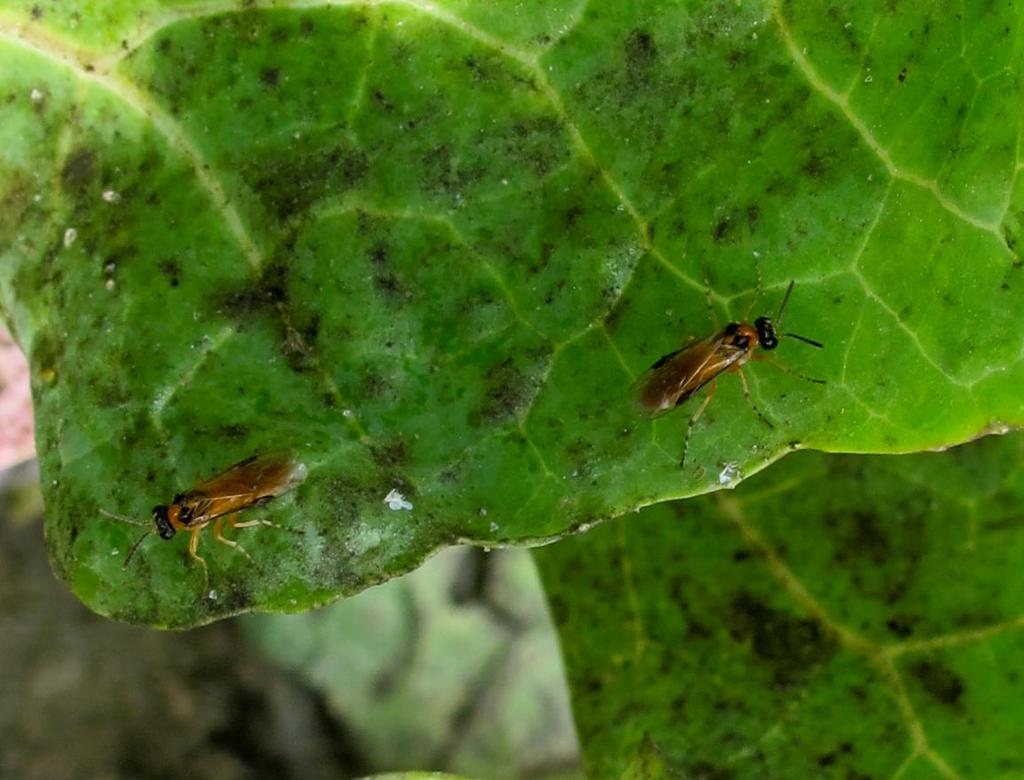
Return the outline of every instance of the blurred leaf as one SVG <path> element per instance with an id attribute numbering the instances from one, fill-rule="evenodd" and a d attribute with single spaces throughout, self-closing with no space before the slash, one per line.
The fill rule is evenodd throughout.
<path id="1" fill-rule="evenodd" d="M 577 778 L 577 749 L 559 650 L 533 563 L 526 551 L 447 550 L 414 572 L 316 613 L 304 615 L 253 615 L 242 622 L 258 648 L 320 692 L 340 722 L 357 738 L 366 759 L 377 769 L 432 768 L 492 780 Z"/>
<path id="2" fill-rule="evenodd" d="M 92 609 L 130 621 L 185 627 L 249 609 L 305 610 L 408 570 L 444 543 L 541 542 L 651 503 L 738 482 L 793 448 L 898 451 L 943 446 L 1021 423 L 1024 341 L 1017 141 L 1021 100 L 1015 7 L 804 3 L 581 3 L 577 0 L 421 0 L 311 4 L 117 0 L 98 10 L 26 0 L 0 0 L 0 307 L 31 361 L 50 552 L 56 571 Z M 263 529 L 244 534 L 257 565 L 207 540 L 211 592 L 181 541 L 147 544 L 130 571 L 120 567 L 133 530 L 99 516 L 101 506 L 144 519 L 152 506 L 252 453 L 289 448 L 310 468 L 307 483 L 266 512 L 303 536 Z M 786 327 L 826 343 L 824 351 L 784 340 L 779 360 L 796 371 L 829 381 L 823 388 L 761 364 L 747 370 L 755 401 L 774 427 L 761 423 L 730 376 L 695 431 L 686 469 L 677 468 L 689 410 L 648 422 L 631 403 L 630 382 L 658 357 L 736 317 L 774 311 L 790 278 L 798 281 Z M 383 500 L 396 489 L 413 510 L 393 510 Z M 717 324 L 705 312 L 705 275 Z M 754 302 L 759 264 L 765 293 Z"/>
<path id="3" fill-rule="evenodd" d="M 1016 777 L 1024 773 L 1019 744 L 1024 735 L 1024 685 L 1015 667 L 1024 646 L 1024 580 L 1019 576 L 1024 547 L 1024 437 L 991 438 L 947 453 L 883 458 L 799 453 L 734 492 L 649 508 L 630 521 L 604 525 L 590 534 L 535 551 L 560 631 L 588 778 L 617 778 L 634 759 L 641 741 L 648 733 L 668 763 L 687 778 L 901 777 Z"/>

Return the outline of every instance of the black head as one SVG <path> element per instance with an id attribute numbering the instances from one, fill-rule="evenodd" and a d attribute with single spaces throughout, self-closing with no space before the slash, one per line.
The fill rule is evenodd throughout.
<path id="1" fill-rule="evenodd" d="M 778 338 L 774 326 L 769 318 L 762 316 L 755 320 L 754 325 L 758 335 L 758 342 L 762 349 L 767 350 L 774 350 L 778 345 Z"/>
<path id="2" fill-rule="evenodd" d="M 167 511 L 168 507 L 163 505 L 159 505 L 153 508 L 153 517 L 158 534 L 162 539 L 169 540 L 175 535 L 175 530 L 169 520 Z"/>

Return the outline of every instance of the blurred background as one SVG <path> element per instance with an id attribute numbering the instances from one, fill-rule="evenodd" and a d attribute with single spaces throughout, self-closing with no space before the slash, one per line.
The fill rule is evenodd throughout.
<path id="1" fill-rule="evenodd" d="M 0 345 L 0 613 L 0 777 L 36 780 L 188 777 L 227 780 L 262 777 L 345 778 L 406 769 L 445 771 L 477 778 L 579 778 L 578 751 L 556 637 L 529 552 L 455 548 L 444 551 L 413 573 L 317 611 L 298 615 L 249 615 L 188 632 L 168 633 L 115 623 L 87 611 L 49 571 L 43 539 L 42 506 L 32 452 L 27 376 L 15 346 Z"/>

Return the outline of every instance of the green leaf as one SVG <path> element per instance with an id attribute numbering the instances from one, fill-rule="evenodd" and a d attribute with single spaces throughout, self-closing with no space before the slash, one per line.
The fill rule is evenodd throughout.
<path id="1" fill-rule="evenodd" d="M 629 764 L 621 776 L 621 780 L 668 780 L 676 776 L 648 735 L 645 735 L 641 743 L 635 759 Z"/>
<path id="2" fill-rule="evenodd" d="M 556 635 L 547 613 L 540 581 L 528 552 L 455 549 L 443 552 L 412 573 L 320 611 L 303 615 L 250 615 L 242 620 L 247 635 L 258 649 L 320 692 L 333 714 L 347 726 L 369 767 L 397 769 L 428 767 L 491 780 L 522 778 L 576 779 L 578 753 Z"/>
<path id="3" fill-rule="evenodd" d="M 663 499 L 693 495 L 748 476 L 795 447 L 892 452 L 942 446 L 1021 423 L 1024 286 L 1017 248 L 1021 207 L 1017 181 L 1020 99 L 1016 10 L 865 4 L 839 11 L 822 4 L 477 2 L 469 0 L 317 3 L 114 2 L 98 14 L 30 0 L 2 0 L 0 15 L 0 307 L 31 364 L 50 547 L 55 569 L 93 610 L 135 622 L 184 627 L 253 608 L 300 611 L 411 569 L 434 549 L 453 542 L 524 543 L 550 539 Z M 244 458 L 271 449 L 289 449 L 309 468 L 309 479 L 264 514 L 302 535 L 264 528 L 243 534 L 256 563 L 204 539 L 211 590 L 180 540 L 147 543 L 127 572 L 121 568 L 132 530 L 99 515 L 102 508 L 144 519 L 152 506 Z M 826 343 L 824 351 L 784 340 L 778 358 L 793 371 L 828 381 L 821 387 L 762 364 L 746 371 L 762 422 L 729 376 L 693 433 L 686 469 L 677 467 L 691 409 L 649 422 L 632 401 L 631 383 L 660 356 L 737 318 L 775 310 L 790 279 L 797 282 L 785 327 Z M 413 510 L 391 510 L 383 499 L 400 491 Z M 705 309 L 705 275 L 716 324 Z"/>
<path id="4" fill-rule="evenodd" d="M 992 438 L 945 453 L 888 458 L 797 454 L 744 484 L 736 492 L 658 506 L 575 539 L 535 551 L 561 637 L 588 778 L 616 778 L 634 761 L 647 734 L 669 766 L 686 777 L 774 778 L 813 777 L 1018 777 L 1024 770 L 1019 750 L 1024 686 L 1015 668 L 1024 644 L 1024 585 L 1019 574 L 1024 545 L 1020 507 L 1024 494 L 1024 438 Z"/>

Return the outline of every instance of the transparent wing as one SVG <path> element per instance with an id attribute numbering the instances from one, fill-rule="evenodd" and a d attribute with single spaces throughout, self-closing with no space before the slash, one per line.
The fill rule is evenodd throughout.
<path id="1" fill-rule="evenodd" d="M 182 494 L 183 498 L 195 501 L 205 499 L 228 501 L 232 499 L 255 501 L 261 498 L 277 496 L 305 476 L 305 468 L 294 460 L 289 453 L 270 453 L 265 455 L 250 457 L 230 467 L 220 474 Z"/>
<path id="2" fill-rule="evenodd" d="M 727 343 L 724 333 L 721 332 L 662 357 L 635 382 L 635 391 L 641 405 L 650 417 L 657 417 L 673 409 L 696 393 L 706 384 L 739 361 L 749 351 Z"/>

